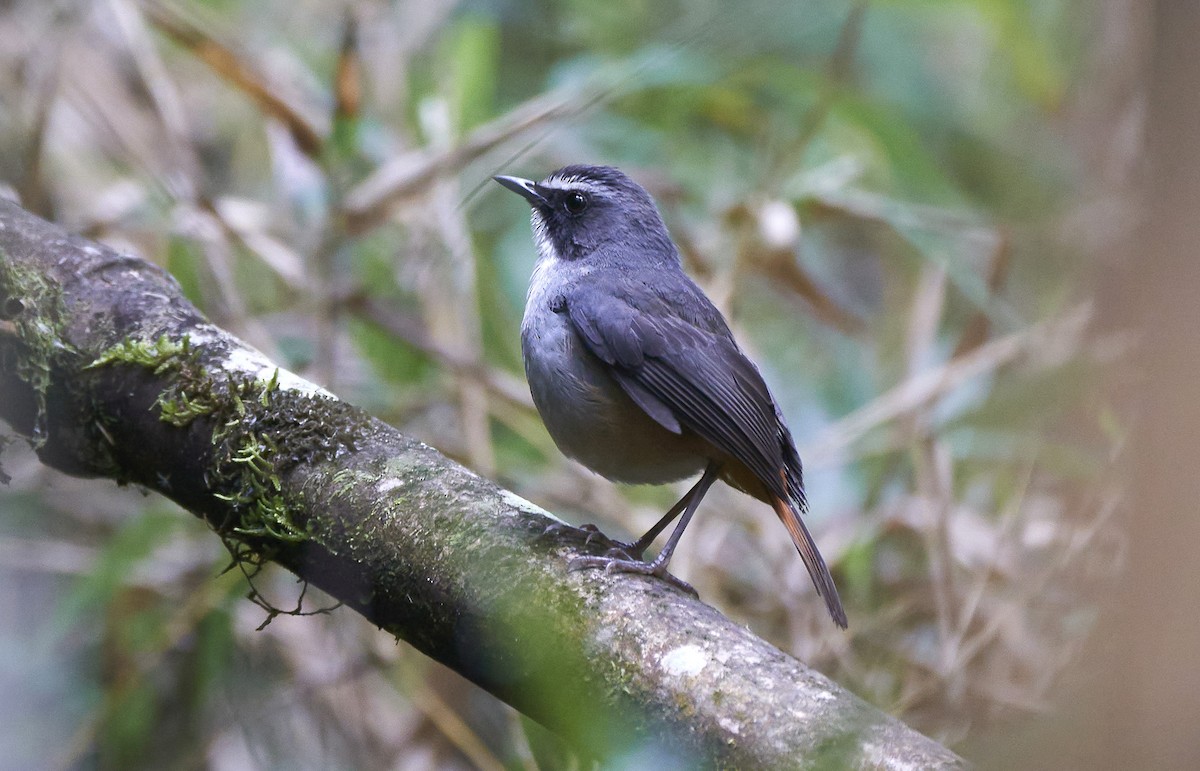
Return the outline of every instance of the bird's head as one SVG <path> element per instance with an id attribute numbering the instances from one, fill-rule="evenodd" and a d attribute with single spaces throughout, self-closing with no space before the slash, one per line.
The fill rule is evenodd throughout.
<path id="1" fill-rule="evenodd" d="M 654 201 L 644 189 L 618 169 L 606 166 L 571 165 L 555 171 L 539 182 L 508 176 L 493 177 L 497 182 L 525 198 L 532 207 L 532 228 L 542 257 L 568 260 L 606 259 L 621 262 L 653 263 L 664 259 L 678 265 L 678 257 Z"/>

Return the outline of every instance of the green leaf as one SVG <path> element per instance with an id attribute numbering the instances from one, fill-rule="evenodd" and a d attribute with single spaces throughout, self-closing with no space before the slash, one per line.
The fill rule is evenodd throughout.
<path id="1" fill-rule="evenodd" d="M 371 365 L 374 372 L 383 379 L 398 385 L 416 385 L 426 381 L 437 370 L 427 356 L 385 330 L 366 322 L 349 321 L 350 335 L 357 349 Z"/>
<path id="2" fill-rule="evenodd" d="M 901 199 L 924 203 L 961 204 L 964 199 L 944 171 L 940 161 L 930 152 L 919 130 L 910 124 L 905 115 L 888 105 L 868 99 L 853 91 L 843 90 L 838 93 L 821 134 L 827 145 L 845 149 L 834 156 L 847 152 L 866 153 L 871 162 L 866 169 L 867 180 L 881 190 Z"/>
<path id="3" fill-rule="evenodd" d="M 171 234 L 166 243 L 166 269 L 179 283 L 186 298 L 202 310 L 205 306 L 205 295 L 201 288 L 206 282 L 201 265 L 204 256 L 193 240 Z"/>
<path id="4" fill-rule="evenodd" d="M 495 113 L 496 73 L 499 67 L 500 37 L 497 25 L 488 17 L 478 14 L 470 14 L 456 19 L 443 42 L 446 80 L 450 91 L 450 104 L 457 130 L 460 135 L 491 117 Z"/>
<path id="5" fill-rule="evenodd" d="M 131 685 L 109 696 L 116 702 L 105 713 L 106 718 L 98 733 L 102 768 L 131 768 L 140 766 L 145 757 L 147 745 L 159 721 L 158 696 L 149 678 L 134 678 Z"/>
<path id="6" fill-rule="evenodd" d="M 222 681 L 230 671 L 234 653 L 237 644 L 234 635 L 232 615 L 227 608 L 219 607 L 212 610 L 200 620 L 195 630 L 190 675 L 192 687 L 187 690 L 194 710 L 199 712 L 214 687 Z M 244 589 L 244 584 L 238 580 L 237 585 L 239 596 Z"/>

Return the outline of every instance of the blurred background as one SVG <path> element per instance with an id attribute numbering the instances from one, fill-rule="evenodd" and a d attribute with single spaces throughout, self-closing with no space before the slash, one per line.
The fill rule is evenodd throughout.
<path id="1" fill-rule="evenodd" d="M 1194 591 L 1190 530 L 1172 530 L 1172 499 L 1139 509 L 1144 458 L 1159 472 L 1150 492 L 1187 482 L 1192 373 L 1165 364 L 1194 346 L 1191 240 L 1162 236 L 1197 210 L 1188 183 L 1200 165 L 1186 154 L 1200 83 L 1172 61 L 1197 29 L 1193 4 L 1126 0 L 754 0 L 733 5 L 704 0 L 423 0 L 419 2 L 12 0 L 0 5 L 0 184 L 33 212 L 166 267 L 205 314 L 278 361 L 544 507 L 622 538 L 642 533 L 684 489 L 616 487 L 560 456 L 533 411 L 521 370 L 518 327 L 534 255 L 525 204 L 489 181 L 496 172 L 538 178 L 569 162 L 617 164 L 653 192 L 690 271 L 722 308 L 779 399 L 805 459 L 812 527 L 848 605 L 850 632 L 832 627 L 785 532 L 767 508 L 726 488 L 707 499 L 671 566 L 715 607 L 888 712 L 988 767 L 1196 766 L 1194 626 L 1180 593 Z M 577 762 L 516 713 L 348 612 L 268 619 L 205 524 L 157 496 L 45 470 L 22 438 L 7 436 L 0 460 L 0 768 L 563 768 Z M 1145 369 L 1134 332 L 1144 306 L 1161 312 L 1157 350 L 1167 379 Z M 268 569 L 255 588 L 279 608 L 295 607 L 302 589 L 288 573 Z M 1153 429 L 1183 432 L 1170 456 L 1143 450 Z M 1179 565 L 1170 586 L 1151 583 L 1165 564 Z M 1165 381 L 1178 399 L 1152 398 Z M 329 603 L 309 591 L 305 610 Z"/>

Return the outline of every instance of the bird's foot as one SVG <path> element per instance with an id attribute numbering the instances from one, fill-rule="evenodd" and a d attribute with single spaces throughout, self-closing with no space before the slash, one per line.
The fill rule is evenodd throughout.
<path id="1" fill-rule="evenodd" d="M 603 568 L 606 573 L 632 573 L 656 577 L 698 598 L 698 592 L 688 583 L 669 573 L 665 562 L 661 563 L 657 560 L 649 562 L 610 555 L 606 556 L 583 555 L 574 557 L 568 565 L 568 570 L 573 571 L 590 568 Z"/>
<path id="2" fill-rule="evenodd" d="M 607 536 L 594 524 L 585 524 L 577 527 L 564 523 L 553 523 L 546 528 L 539 537 L 543 540 L 566 541 L 578 544 L 584 548 L 591 548 L 595 543 L 605 549 L 607 558 L 635 560 L 641 556 L 640 552 L 635 555 L 632 550 L 636 544 L 618 541 Z"/>

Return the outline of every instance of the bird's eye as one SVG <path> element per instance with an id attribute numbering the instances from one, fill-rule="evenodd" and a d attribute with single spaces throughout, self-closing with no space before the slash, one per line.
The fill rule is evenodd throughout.
<path id="1" fill-rule="evenodd" d="M 588 204 L 588 200 L 587 196 L 580 192 L 569 192 L 564 199 L 564 206 L 567 212 L 574 215 L 579 214 L 585 210 Z"/>

